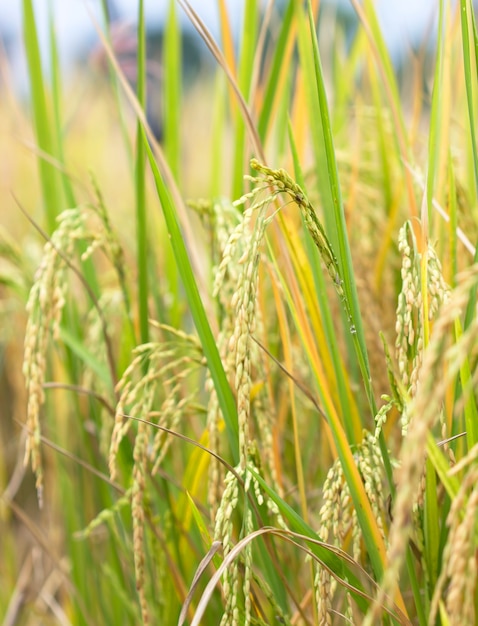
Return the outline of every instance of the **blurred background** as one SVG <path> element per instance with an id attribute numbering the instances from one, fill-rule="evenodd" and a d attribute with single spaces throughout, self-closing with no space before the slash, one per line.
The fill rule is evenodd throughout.
<path id="1" fill-rule="evenodd" d="M 47 469 L 67 466 L 65 473 L 50 471 L 49 510 L 39 514 L 31 471 L 23 467 L 24 444 L 19 426 L 25 419 L 25 383 L 22 373 L 26 299 L 42 258 L 43 240 L 20 210 L 18 204 L 44 229 L 46 209 L 55 198 L 42 191 L 38 165 L 45 153 L 37 138 L 25 51 L 21 0 L 0 0 L 0 242 L 0 434 L 0 491 L 8 484 L 8 493 L 45 532 L 49 542 L 68 558 L 87 598 L 98 591 L 95 607 L 118 595 L 114 576 L 104 602 L 101 589 L 90 583 L 91 569 L 99 576 L 103 556 L 92 538 L 90 554 L 75 537 L 100 511 L 112 505 L 101 481 L 92 488 L 89 474 L 78 465 L 49 453 Z M 64 152 L 61 161 L 52 160 L 56 176 L 65 172 L 74 189 L 73 200 L 59 185 L 56 199 L 59 210 L 91 202 L 91 187 L 98 186 L 127 260 L 133 292 L 137 286 L 135 210 L 136 204 L 135 173 L 136 117 L 115 80 L 93 22 L 109 28 L 111 43 L 122 69 L 132 86 L 136 84 L 137 0 L 107 0 L 107 18 L 102 0 L 33 0 L 42 65 L 51 82 L 46 89 L 50 111 L 54 99 L 58 126 L 46 126 Z M 333 117 L 338 160 L 357 258 L 365 260 L 356 268 L 371 335 L 371 354 L 377 355 L 376 370 L 386 375 L 376 326 L 394 329 L 399 255 L 394 243 L 400 219 L 410 215 L 403 155 L 393 143 L 397 124 L 376 85 L 378 70 L 365 38 L 354 51 L 354 36 L 359 22 L 350 0 L 320 1 L 319 41 Z M 163 87 L 164 30 L 172 0 L 144 0 L 148 42 L 148 86 L 147 113 L 152 130 L 162 143 L 183 199 L 236 197 L 235 172 L 242 186 L 244 133 L 234 103 L 229 102 L 224 74 L 180 8 L 182 85 L 175 85 L 174 106 L 168 106 Z M 398 81 L 406 138 L 415 162 L 425 163 L 439 0 L 376 0 L 377 13 Z M 177 327 L 190 322 L 176 271 L 150 177 L 146 178 L 151 240 L 150 251 L 151 282 L 156 309 L 167 312 L 166 322 Z M 290 76 L 274 94 L 277 104 L 266 142 L 271 165 L 279 167 L 284 161 L 288 113 L 294 119 L 296 135 L 306 157 L 310 154 L 312 116 L 307 114 L 303 92 L 309 73 L 293 81 L 294 57 L 291 52 Z M 450 33 L 454 70 L 444 94 L 450 96 L 453 140 L 444 133 L 442 145 L 455 147 L 459 204 L 472 205 L 461 189 L 473 190 L 469 131 L 458 111 L 467 104 L 462 77 L 458 9 Z M 0 508 L 0 562 L 0 610 L 13 605 L 11 590 L 32 572 L 43 572 L 35 561 L 29 566 L 31 538 L 9 510 Z M 67 394 L 50 394 L 58 412 L 45 412 L 45 435 L 77 456 L 104 464 L 92 435 L 92 407 L 80 398 L 84 423 L 69 420 L 78 407 Z M 220 45 L 218 0 L 189 0 Z M 245 0 L 226 0 L 238 60 Z M 266 53 L 274 49 L 285 2 L 276 0 L 267 36 Z M 50 46 L 50 26 L 54 27 L 62 84 L 54 86 Z M 51 380 L 70 380 L 61 352 L 52 366 Z M 252 82 L 257 99 L 250 102 L 253 117 L 259 118 L 263 91 L 260 79 Z M 118 330 L 118 372 L 129 357 L 129 348 Z M 102 288 L 109 294 L 116 282 L 112 273 L 101 271 Z M 391 261 L 384 271 L 386 256 L 377 256 L 377 242 L 382 236 Z M 476 240 L 475 224 L 460 216 L 460 224 Z M 122 588 L 127 598 L 135 595 L 135 584 L 132 576 Z M 191 214 L 194 236 L 201 238 L 200 216 Z M 40 574 L 29 595 L 36 600 L 45 577 Z M 306 177 L 315 177 L 314 159 L 304 159 Z M 79 338 L 83 334 L 86 312 L 76 325 Z M 316 491 L 313 462 L 308 469 Z M 311 444 L 310 459 L 320 458 Z M 104 624 L 123 623 L 105 617 Z M 6 248 L 14 262 L 4 260 Z M 117 609 L 113 601 L 103 612 Z M 116 544 L 112 543 L 111 555 L 116 558 Z M 37 624 L 35 615 L 30 622 L 3 622 Z M 264 12 L 272 2 L 263 0 Z M 417 197 L 422 193 L 417 182 Z"/>
<path id="2" fill-rule="evenodd" d="M 71 128 L 69 122 L 81 117 L 79 109 L 83 100 L 90 100 L 90 89 L 98 90 L 106 86 L 109 71 L 107 59 L 94 25 L 105 27 L 105 4 L 108 9 L 108 19 L 112 45 L 123 71 L 134 88 L 136 84 L 136 33 L 137 3 L 130 0 L 89 0 L 35 0 L 33 4 L 38 32 L 42 66 L 46 76 L 51 76 L 50 27 L 54 29 L 63 81 L 62 90 L 70 104 L 65 130 Z M 413 105 L 413 70 L 420 66 L 426 95 L 430 65 L 426 60 L 432 56 L 436 36 L 437 0 L 377 0 L 375 4 L 383 35 L 396 71 L 403 99 Z M 0 3 L 0 90 L 10 94 L 10 101 L 23 108 L 29 100 L 29 86 L 22 29 L 22 1 Z M 149 122 L 157 139 L 163 139 L 162 119 L 163 115 L 162 65 L 163 35 L 170 3 L 166 1 L 144 0 L 148 43 L 148 82 L 147 113 Z M 181 48 L 183 104 L 186 109 L 193 99 L 189 96 L 199 84 L 205 93 L 204 85 L 212 80 L 216 65 L 211 54 L 180 7 L 178 13 L 182 34 Z M 320 3 L 319 38 L 326 74 L 337 49 L 351 42 L 358 25 L 358 19 L 350 0 L 324 0 Z M 220 40 L 218 4 L 215 0 L 191 0 L 191 4 L 216 39 Z M 242 27 L 243 0 L 226 0 L 231 28 L 237 48 Z M 278 30 L 285 1 L 276 0 L 269 33 L 270 46 L 274 46 L 274 31 Z M 197 97 L 191 117 L 201 119 L 201 110 Z M 6 145 L 5 135 L 0 131 L 0 145 Z M 262 0 L 263 11 L 272 3 Z M 192 133 L 185 121 L 184 134 Z M 94 109 L 90 107 L 88 114 L 91 118 Z M 202 176 L 199 164 L 199 181 Z"/>
<path id="3" fill-rule="evenodd" d="M 48 58 L 48 41 L 49 15 L 52 15 L 59 46 L 59 54 L 64 70 L 70 70 L 73 66 L 88 63 L 92 50 L 99 44 L 92 21 L 91 14 L 101 23 L 102 19 L 101 1 L 87 2 L 83 0 L 35 0 L 34 5 L 39 30 L 40 42 L 44 60 Z M 432 46 L 434 41 L 438 0 L 377 0 L 375 4 L 384 36 L 397 68 L 406 60 L 408 54 L 425 43 Z M 0 6 L 0 41 L 11 65 L 14 87 L 22 93 L 27 89 L 26 71 L 22 40 L 21 2 L 2 2 Z M 180 10 L 187 53 L 185 66 L 192 64 L 194 73 L 194 62 L 207 62 L 208 54 L 184 14 Z M 160 35 L 166 19 L 168 2 L 144 0 L 148 32 L 152 41 Z M 349 0 L 323 0 L 321 13 L 332 13 L 352 30 L 356 24 L 356 15 Z M 129 0 L 108 0 L 111 23 L 135 24 L 137 8 L 136 3 Z M 212 32 L 218 37 L 218 13 L 216 0 L 192 0 L 191 4 Z M 236 36 L 241 30 L 242 0 L 227 0 L 233 30 Z M 124 28 L 116 43 L 126 45 L 127 34 Z M 279 10 L 283 3 L 279 0 L 275 4 Z M 264 8 L 268 3 L 263 1 Z"/>

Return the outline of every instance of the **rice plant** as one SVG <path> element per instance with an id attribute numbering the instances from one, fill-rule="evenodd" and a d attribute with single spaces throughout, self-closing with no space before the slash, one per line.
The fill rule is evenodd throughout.
<path id="1" fill-rule="evenodd" d="M 478 459 L 476 261 L 478 170 L 476 128 L 478 37 L 472 0 L 437 3 L 437 42 L 430 65 L 421 51 L 411 54 L 407 83 L 400 85 L 381 33 L 373 2 L 351 0 L 357 16 L 357 29 L 347 37 L 341 21 L 314 2 L 243 2 L 242 30 L 236 47 L 226 4 L 219 2 L 220 32 L 217 41 L 187 0 L 170 1 L 161 47 L 163 139 L 159 142 L 149 123 L 147 37 L 143 1 L 138 2 L 136 78 L 132 86 L 114 48 L 106 3 L 104 25 L 94 23 L 109 71 L 106 85 L 86 72 L 77 79 L 84 97 L 62 85 L 55 30 L 50 30 L 51 80 L 45 75 L 37 41 L 38 25 L 31 0 L 23 0 L 24 40 L 30 83 L 28 112 L 18 106 L 14 96 L 0 98 L 4 119 L 14 120 L 18 132 L 10 137 L 9 224 L 0 230 L 2 326 L 2 413 L 0 613 L 4 624 L 344 624 L 474 624 L 477 618 Z M 182 78 L 180 10 L 184 11 L 214 58 L 214 71 L 205 70 L 191 87 Z M 32 134 L 26 159 L 17 139 Z M 18 182 L 34 172 L 33 192 Z"/>

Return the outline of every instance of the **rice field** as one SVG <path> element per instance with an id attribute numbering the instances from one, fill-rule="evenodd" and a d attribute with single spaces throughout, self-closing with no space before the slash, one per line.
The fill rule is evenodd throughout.
<path id="1" fill-rule="evenodd" d="M 54 30 L 50 32 L 50 77 L 40 59 L 33 1 L 22 0 L 24 39 L 30 86 L 29 101 L 23 103 L 9 86 L 7 62 L 1 64 L 0 110 L 2 207 L 0 229 L 0 515 L 0 616 L 3 625 L 219 624 L 227 625 L 459 625 L 476 623 L 478 520 L 477 300 L 478 270 L 476 262 L 478 169 L 477 141 L 478 37 L 472 1 L 437 2 L 437 47 L 411 51 L 401 73 L 392 65 L 371 0 L 352 0 L 358 27 L 350 32 L 335 14 L 320 13 L 318 1 L 261 4 L 245 0 L 240 40 L 236 46 L 226 5 L 219 1 L 220 37 L 216 41 L 186 0 L 171 1 L 159 52 L 161 132 L 153 128 L 147 34 L 142 0 L 138 2 L 134 80 L 126 74 L 107 17 L 98 27 L 104 73 L 79 67 L 73 81 L 62 77 Z M 178 13 L 183 8 L 212 54 L 214 65 L 186 81 Z"/>

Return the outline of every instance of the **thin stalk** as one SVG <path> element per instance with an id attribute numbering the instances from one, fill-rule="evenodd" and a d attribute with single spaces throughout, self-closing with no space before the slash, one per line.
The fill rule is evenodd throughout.
<path id="1" fill-rule="evenodd" d="M 148 306 L 149 296 L 148 273 L 148 231 L 146 197 L 145 164 L 145 139 L 139 119 L 137 123 L 136 140 L 137 148 L 135 164 L 135 183 L 137 266 L 138 276 L 138 299 L 140 338 L 142 343 L 147 343 L 149 339 L 149 315 Z M 137 99 L 142 109 L 146 111 L 146 37 L 144 15 L 144 2 L 140 0 L 138 6 L 138 41 L 137 64 Z"/>

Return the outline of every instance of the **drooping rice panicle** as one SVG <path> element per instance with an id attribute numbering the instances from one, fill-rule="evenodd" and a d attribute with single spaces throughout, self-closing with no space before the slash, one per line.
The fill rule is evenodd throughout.
<path id="1" fill-rule="evenodd" d="M 101 329 L 101 344 L 108 354 L 110 374 L 114 378 L 111 349 L 101 303 L 96 300 L 92 291 L 75 264 L 80 244 L 86 247 L 79 257 L 82 262 L 88 259 L 97 250 L 101 250 L 114 265 L 120 274 L 124 271 L 123 252 L 109 221 L 108 215 L 104 206 L 85 205 L 63 211 L 57 218 L 58 226 L 44 246 L 43 257 L 35 276 L 27 304 L 28 321 L 25 334 L 23 371 L 26 381 L 28 402 L 26 424 L 28 431 L 25 456 L 25 464 L 31 459 L 32 468 L 37 478 L 37 490 L 40 503 L 42 502 L 43 474 L 39 445 L 40 435 L 40 411 L 45 400 L 43 386 L 45 379 L 47 363 L 46 356 L 50 337 L 55 341 L 59 339 L 62 314 L 66 301 L 69 284 L 67 277 L 68 270 L 72 270 L 80 276 L 98 316 Z"/>
<path id="2" fill-rule="evenodd" d="M 256 159 L 251 159 L 251 167 L 263 175 L 262 179 L 269 183 L 274 190 L 274 196 L 285 192 L 296 203 L 300 210 L 307 228 L 318 250 L 336 291 L 342 303 L 353 331 L 353 321 L 351 307 L 344 290 L 339 264 L 323 227 L 320 222 L 314 209 L 303 190 L 289 175 L 284 169 L 274 170 L 262 164 Z"/>
<path id="3" fill-rule="evenodd" d="M 45 400 L 43 385 L 46 375 L 48 346 L 50 339 L 59 340 L 60 326 L 68 285 L 67 276 L 68 262 L 74 258 L 77 241 L 96 239 L 86 225 L 84 212 L 81 207 L 63 212 L 58 219 L 58 227 L 44 247 L 42 261 L 36 273 L 26 307 L 28 318 L 24 344 L 23 374 L 25 378 L 28 398 L 26 425 L 28 432 L 25 455 L 25 465 L 30 459 L 35 478 L 40 506 L 43 499 L 43 472 L 40 449 L 40 412 Z"/>
<path id="4" fill-rule="evenodd" d="M 145 567 L 146 558 L 144 540 L 145 506 L 144 500 L 146 487 L 148 432 L 148 426 L 143 422 L 139 422 L 135 439 L 133 455 L 134 460 L 133 473 L 133 481 L 131 493 L 131 509 L 133 524 L 133 548 L 136 586 L 141 610 L 143 624 L 149 624 L 149 612 L 145 586 L 146 582 Z"/>
<path id="5" fill-rule="evenodd" d="M 399 249 L 402 254 L 402 267 L 401 271 L 402 287 L 399 295 L 396 316 L 396 354 L 401 380 L 408 394 L 413 397 L 416 393 L 420 370 L 423 357 L 424 343 L 423 331 L 424 325 L 423 316 L 422 293 L 420 280 L 421 270 L 421 255 L 418 251 L 416 239 L 410 222 L 406 222 L 399 232 Z M 427 308 L 430 322 L 435 318 L 441 305 L 449 299 L 449 287 L 444 281 L 441 269 L 441 265 L 431 244 L 427 248 L 427 290 L 429 301 Z M 408 425 L 407 414 L 405 410 L 402 416 L 402 430 L 405 435 Z"/>
<path id="6" fill-rule="evenodd" d="M 231 473 L 227 473 L 225 480 L 225 488 L 217 513 L 215 523 L 214 538 L 222 543 L 225 557 L 229 552 L 232 545 L 231 541 L 233 532 L 233 514 L 238 504 L 239 488 L 236 477 Z M 238 612 L 237 604 L 238 598 L 238 590 L 237 586 L 238 576 L 238 569 L 235 562 L 230 568 L 226 569 L 222 581 L 222 587 L 225 603 L 221 624 L 237 624 Z"/>
<path id="7" fill-rule="evenodd" d="M 153 413 L 153 403 L 160 390 L 165 393 L 162 401 L 164 412 L 159 411 L 159 425 L 170 428 L 175 425 L 185 410 L 188 402 L 181 402 L 178 406 L 176 394 L 182 381 L 198 368 L 202 368 L 205 364 L 202 352 L 196 337 L 172 330 L 177 337 L 184 341 L 191 354 L 185 353 L 180 343 L 170 342 L 151 342 L 137 347 L 133 352 L 133 360 L 125 371 L 117 386 L 118 400 L 109 453 L 109 468 L 112 479 L 117 476 L 116 458 L 121 441 L 131 427 L 131 421 L 127 415 L 147 419 L 158 416 L 157 412 Z M 170 444 L 171 440 L 158 433 L 154 441 L 152 449 L 155 462 L 165 454 L 165 450 Z M 171 328 L 161 326 L 170 332 Z M 157 469 L 157 464 L 153 466 Z"/>
<path id="8" fill-rule="evenodd" d="M 429 623 L 434 624 L 438 609 L 447 581 L 446 598 L 446 611 L 451 624 L 475 624 L 475 614 L 474 591 L 478 574 L 476 560 L 477 541 L 476 539 L 478 507 L 478 491 L 476 487 L 478 479 L 478 468 L 474 464 L 466 474 L 461 483 L 459 492 L 453 500 L 446 521 L 449 528 L 449 533 L 443 556 L 443 566 L 433 594 Z"/>
<path id="9" fill-rule="evenodd" d="M 353 508 L 350 491 L 345 480 L 341 464 L 338 459 L 329 470 L 322 489 L 323 504 L 319 513 L 320 525 L 318 529 L 318 534 L 322 541 L 343 548 L 347 536 L 351 534 L 353 555 L 357 563 L 361 562 L 362 544 L 362 536 L 355 509 Z M 358 468 L 381 533 L 385 536 L 383 521 L 386 510 L 386 500 L 383 490 L 384 473 L 382 465 L 373 436 L 364 431 L 363 441 L 355 452 L 355 456 Z M 326 569 L 319 565 L 315 565 L 316 573 L 314 583 L 319 623 L 332 624 L 332 603 L 337 587 L 337 582 Z"/>

